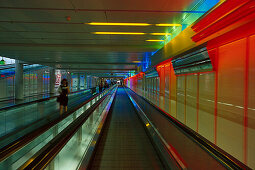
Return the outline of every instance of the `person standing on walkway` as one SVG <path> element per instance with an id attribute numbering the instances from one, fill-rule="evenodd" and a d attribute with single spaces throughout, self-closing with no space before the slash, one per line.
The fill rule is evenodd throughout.
<path id="1" fill-rule="evenodd" d="M 68 99 L 68 95 L 70 92 L 70 90 L 68 84 L 67 79 L 63 79 L 61 82 L 61 84 L 58 89 L 59 95 L 60 93 L 59 98 L 58 100 L 60 104 L 60 113 L 62 116 L 63 110 L 64 107 L 66 113 L 67 111 Z"/>

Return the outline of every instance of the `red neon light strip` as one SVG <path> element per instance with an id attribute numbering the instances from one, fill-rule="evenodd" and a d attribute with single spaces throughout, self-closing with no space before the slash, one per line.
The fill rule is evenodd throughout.
<path id="1" fill-rule="evenodd" d="M 187 101 L 186 103 L 187 93 L 186 95 L 187 91 L 187 77 L 185 74 L 185 81 L 184 94 L 184 123 L 186 126 L 186 109 L 187 109 L 186 105 Z"/>
<path id="2" fill-rule="evenodd" d="M 169 102 L 170 100 L 169 108 L 169 112 L 171 116 L 171 102 L 172 104 L 171 99 L 171 85 L 172 87 L 171 82 L 172 82 L 171 79 L 172 75 L 171 77 L 172 73 L 172 63 L 170 63 L 169 68 L 170 66 L 169 73 Z"/>
<path id="3" fill-rule="evenodd" d="M 206 16 L 193 26 L 192 25 L 192 29 L 196 32 L 199 32 L 208 27 L 219 20 L 225 16 L 229 14 L 238 8 L 239 8 L 249 1 L 250 0 L 241 0 L 243 1 L 237 0 L 233 0 L 229 1 L 226 1 L 219 6 Z"/>
<path id="4" fill-rule="evenodd" d="M 214 108 L 215 106 L 214 111 L 214 144 L 217 145 L 217 122 L 218 106 L 217 108 L 218 104 L 217 106 L 218 100 L 218 61 L 219 51 L 217 46 L 216 50 L 215 63 L 215 101 L 214 106 L 215 104 Z"/>
<path id="5" fill-rule="evenodd" d="M 197 102 L 196 100 L 197 104 L 196 102 L 197 116 L 197 125 L 196 132 L 198 132 L 199 124 L 199 75 L 200 75 L 198 72 L 197 77 Z"/>
<path id="6" fill-rule="evenodd" d="M 196 42 L 200 41 L 221 30 L 229 26 L 234 23 L 238 22 L 243 18 L 245 17 L 253 14 L 255 10 L 255 1 L 251 1 L 250 3 L 244 5 L 238 9 L 232 12 L 232 13 L 225 16 L 220 17 L 220 20 L 219 20 L 208 27 L 207 27 L 192 37 L 192 40 Z M 250 18 L 250 20 L 254 20 L 254 18 Z M 216 17 L 215 19 L 217 19 Z"/>
<path id="7" fill-rule="evenodd" d="M 247 37 L 246 42 L 246 50 L 245 67 L 245 73 L 244 78 L 245 76 L 244 89 L 244 142 L 243 140 L 244 144 L 244 163 L 247 164 L 247 134 L 248 118 L 248 92 L 249 84 L 248 86 L 249 70 L 249 55 L 250 45 L 250 41 L 249 37 Z"/>

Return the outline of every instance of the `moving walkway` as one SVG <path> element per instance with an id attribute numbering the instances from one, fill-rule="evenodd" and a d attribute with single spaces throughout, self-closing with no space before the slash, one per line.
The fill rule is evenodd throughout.
<path id="1" fill-rule="evenodd" d="M 124 169 L 224 169 L 250 169 L 243 164 L 185 126 L 146 100 L 129 89 L 115 86 L 92 100 L 92 103 L 87 103 L 82 106 L 77 107 L 72 113 L 53 125 L 23 148 L 15 152 L 0 163 L 1 168 L 18 169 Z M 22 155 L 15 162 L 16 155 Z M 26 154 L 21 154 L 26 151 Z M 33 146 L 30 145 L 34 142 Z"/>

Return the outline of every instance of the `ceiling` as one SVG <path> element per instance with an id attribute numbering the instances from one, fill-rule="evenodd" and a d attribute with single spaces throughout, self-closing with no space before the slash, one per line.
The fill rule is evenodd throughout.
<path id="1" fill-rule="evenodd" d="M 93 73 L 114 72 L 128 72 L 128 70 L 136 70 L 138 63 L 142 61 L 143 53 L 157 50 L 163 45 L 158 42 L 147 42 L 146 39 L 162 39 L 162 36 L 148 35 L 95 35 L 90 32 L 142 32 L 147 33 L 160 32 L 164 33 L 170 28 L 166 27 L 146 26 L 94 26 L 83 23 L 98 22 L 121 22 L 144 23 L 156 24 L 159 23 L 175 23 L 179 21 L 180 13 L 188 6 L 192 3 L 192 0 L 129 0 L 127 1 L 117 0 L 21 0 L 0 0 L 0 55 L 25 61 L 31 63 L 35 63 L 65 69 L 79 71 L 84 71 Z M 69 22 L 66 17 L 70 17 Z"/>

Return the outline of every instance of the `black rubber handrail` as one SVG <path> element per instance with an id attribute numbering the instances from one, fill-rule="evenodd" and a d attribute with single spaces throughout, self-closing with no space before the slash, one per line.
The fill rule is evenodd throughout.
<path id="1" fill-rule="evenodd" d="M 17 104 L 10 106 L 0 108 L 0 111 L 5 110 L 11 109 L 17 107 L 19 107 L 35 103 L 46 101 L 53 99 L 58 97 L 60 95 L 55 95 L 53 96 L 41 99 L 31 101 L 18 104 Z M 84 89 L 82 90 L 76 91 L 69 93 L 72 94 L 73 94 L 81 92 L 86 90 L 90 90 L 88 89 Z"/>
<path id="2" fill-rule="evenodd" d="M 40 118 L 33 122 L 27 125 L 25 125 L 21 127 L 20 127 L 17 129 L 11 132 L 0 137 L 0 141 L 5 139 L 15 134 L 16 134 L 25 129 L 31 127 L 31 126 L 36 124 L 41 121 L 45 120 L 45 118 L 49 119 L 52 115 L 48 116 Z M 92 96 L 93 98 L 93 95 Z"/>
<path id="3" fill-rule="evenodd" d="M 165 117 L 179 129 L 185 133 L 194 141 L 200 145 L 202 149 L 203 149 L 210 154 L 225 166 L 229 168 L 229 167 L 235 169 L 245 169 L 249 170 L 252 168 L 250 168 L 232 156 L 217 146 L 188 127 L 182 123 L 177 120 L 173 117 L 157 106 L 144 97 L 138 94 L 128 87 L 126 88 L 128 88 L 136 95 L 140 97 L 155 108 Z M 209 149 L 209 153 L 208 151 Z"/>
<path id="4" fill-rule="evenodd" d="M 43 125 L 30 132 L 14 141 L 8 144 L 0 149 L 0 162 L 4 160 L 11 155 L 24 146 L 28 143 L 30 142 L 40 135 L 45 132 L 56 124 L 58 123 L 80 108 L 94 99 L 100 95 L 102 93 L 100 93 L 80 104 L 76 107 L 70 110 L 61 116 L 56 119 L 45 125 Z M 104 96 L 108 95 L 112 88 L 111 88 Z"/>
<path id="5" fill-rule="evenodd" d="M 46 167 L 55 157 L 61 150 L 80 128 L 93 112 L 104 100 L 109 94 L 108 92 L 105 96 L 100 99 L 95 103 L 78 118 L 75 120 L 67 127 L 46 145 L 29 160 L 18 169 L 20 169 L 24 170 L 37 169 L 42 169 Z M 112 88 L 109 92 L 113 90 Z"/>

